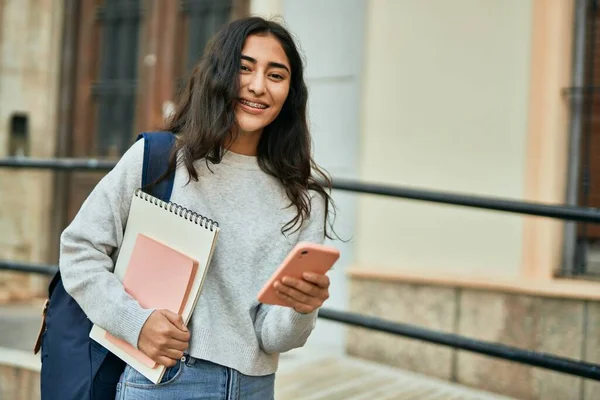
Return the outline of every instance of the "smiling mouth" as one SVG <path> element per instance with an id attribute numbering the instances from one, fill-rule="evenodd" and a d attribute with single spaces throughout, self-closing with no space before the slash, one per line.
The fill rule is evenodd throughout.
<path id="1" fill-rule="evenodd" d="M 252 102 L 244 99 L 238 99 L 238 102 L 244 105 L 252 108 L 261 110 L 264 109 L 268 108 L 268 106 L 264 104 Z"/>

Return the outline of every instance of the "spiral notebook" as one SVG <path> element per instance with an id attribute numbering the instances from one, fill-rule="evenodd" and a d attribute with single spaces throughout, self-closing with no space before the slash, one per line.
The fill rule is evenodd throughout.
<path id="1" fill-rule="evenodd" d="M 124 283 L 128 268 L 136 261 L 134 250 L 140 246 L 140 238 L 147 238 L 168 248 L 167 250 L 179 253 L 196 264 L 194 273 L 190 275 L 191 282 L 187 288 L 187 293 L 182 298 L 180 309 L 183 320 L 187 324 L 197 303 L 212 256 L 219 232 L 218 223 L 200 214 L 171 202 L 167 203 L 139 190 L 133 194 L 128 220 L 120 250 L 115 266 L 114 273 L 120 281 Z M 89 336 L 113 353 L 154 383 L 160 383 L 166 367 L 150 362 L 142 357 L 128 344 L 112 337 L 103 329 L 94 324 Z"/>
<path id="2" fill-rule="evenodd" d="M 165 309 L 181 315 L 186 304 L 197 271 L 198 261 L 160 242 L 140 233 L 137 237 L 123 281 L 124 290 L 138 301 L 143 308 L 150 309 Z M 157 363 L 136 348 L 107 332 L 105 335 L 106 339 L 149 367 L 154 368 Z"/>

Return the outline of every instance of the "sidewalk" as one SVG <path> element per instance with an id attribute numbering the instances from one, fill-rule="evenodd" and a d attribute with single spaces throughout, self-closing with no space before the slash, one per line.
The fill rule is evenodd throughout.
<path id="1" fill-rule="evenodd" d="M 306 347 L 281 356 L 280 367 L 276 381 L 276 400 L 410 400 L 509 400 L 510 398 L 473 389 L 434 378 L 346 356 L 342 357 L 328 355 L 326 349 L 322 349 Z"/>

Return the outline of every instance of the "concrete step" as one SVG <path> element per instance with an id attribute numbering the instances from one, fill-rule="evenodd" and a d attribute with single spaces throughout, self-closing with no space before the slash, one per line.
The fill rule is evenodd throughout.
<path id="1" fill-rule="evenodd" d="M 32 351 L 24 351 L 0 347 L 0 399 L 5 400 L 36 400 L 40 399 L 40 385 L 39 381 L 40 359 L 39 355 L 34 355 Z"/>
<path id="2" fill-rule="evenodd" d="M 29 351 L 33 348 L 41 323 L 41 314 L 43 306 L 43 301 L 39 300 L 34 302 L 10 304 L 0 306 L 0 347 Z"/>

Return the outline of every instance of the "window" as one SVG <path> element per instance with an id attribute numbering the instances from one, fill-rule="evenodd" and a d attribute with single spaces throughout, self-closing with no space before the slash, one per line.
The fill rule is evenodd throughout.
<path id="1" fill-rule="evenodd" d="M 248 15 L 250 0 L 82 0 L 72 2 L 66 17 L 76 33 L 75 40 L 65 40 L 69 45 L 68 53 L 73 54 L 73 75 L 64 78 L 68 80 L 63 93 L 72 93 L 72 100 L 65 107 L 72 111 L 72 127 L 61 132 L 60 142 L 68 144 L 64 156 L 87 158 L 92 157 L 117 159 L 129 148 L 138 132 L 162 128 L 164 120 L 163 109 L 166 103 L 172 101 L 183 79 L 197 61 L 210 37 L 229 20 Z M 66 218 L 57 223 L 60 229 L 72 219 L 84 200 L 103 174 L 72 172 L 62 202 L 67 204 Z"/>
<path id="2" fill-rule="evenodd" d="M 135 103 L 138 73 L 138 47 L 141 12 L 140 0 L 105 0 L 103 6 L 97 8 L 96 17 L 102 28 L 100 51 L 99 79 L 95 82 L 92 89 L 97 115 L 97 126 L 94 137 L 96 157 L 115 157 L 123 154 L 130 145 L 131 138 L 134 126 L 135 110 Z"/>
<path id="3" fill-rule="evenodd" d="M 584 65 L 584 72 L 581 78 L 585 87 L 579 88 L 573 88 L 573 106 L 572 122 L 576 119 L 580 122 L 581 129 L 570 133 L 579 137 L 579 147 L 570 156 L 570 166 L 571 172 L 569 193 L 571 204 L 575 198 L 577 206 L 600 208 L 600 149 L 600 11 L 596 0 L 589 0 L 587 4 L 585 25 L 580 28 L 585 30 L 584 41 L 585 46 Z M 600 228 L 599 224 L 578 223 L 570 225 L 572 230 L 567 229 L 565 237 L 565 258 L 564 274 L 575 277 L 582 277 L 600 279 Z"/>
<path id="4" fill-rule="evenodd" d="M 184 69 L 179 71 L 181 76 L 185 76 L 193 67 L 199 59 L 210 37 L 220 29 L 223 25 L 229 21 L 232 11 L 232 2 L 229 0 L 182 0 L 181 4 L 182 6 L 181 21 L 185 31 L 185 55 L 181 58 L 185 60 Z"/>

